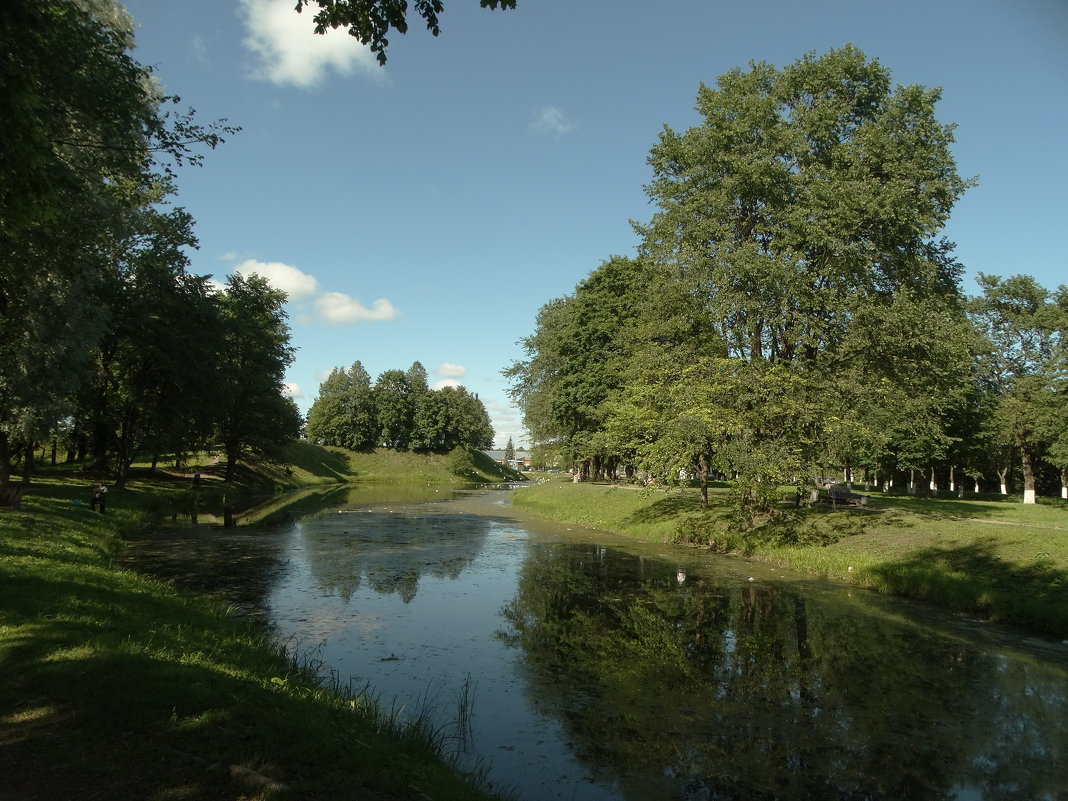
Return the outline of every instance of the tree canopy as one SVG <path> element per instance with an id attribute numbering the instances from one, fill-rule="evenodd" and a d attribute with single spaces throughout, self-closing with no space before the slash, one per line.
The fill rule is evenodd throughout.
<path id="1" fill-rule="evenodd" d="M 941 232 L 955 203 L 973 182 L 959 175 L 952 155 L 953 127 L 936 119 L 937 88 L 894 85 L 889 70 L 851 45 L 821 55 L 809 54 L 782 69 L 762 62 L 729 72 L 697 92 L 699 123 L 681 133 L 665 126 L 649 155 L 652 178 L 646 189 L 657 209 L 648 222 L 634 225 L 642 238 L 637 258 L 607 260 L 569 294 L 542 307 L 534 333 L 523 341 L 527 357 L 505 370 L 536 445 L 548 444 L 594 475 L 629 465 L 671 481 L 716 474 L 733 480 L 743 507 L 768 507 L 781 484 L 811 482 L 831 469 L 887 478 L 941 467 L 975 476 L 985 469 L 977 443 L 991 431 L 988 414 L 1006 403 L 987 403 L 982 352 L 993 353 L 995 340 L 977 324 L 977 308 L 960 290 L 961 267 Z M 1042 367 L 1028 368 L 1049 408 L 1059 398 L 1050 371 L 1056 362 L 1045 356 Z M 1037 431 L 1055 415 L 1032 413 Z M 1042 297 L 1047 317 L 1057 305 L 1047 291 Z M 1018 435 L 1012 445 L 1026 457 L 1027 442 Z M 1044 337 L 1058 336 L 1047 320 Z"/>
<path id="2" fill-rule="evenodd" d="M 382 372 L 373 384 L 359 360 L 350 369 L 335 368 L 320 386 L 319 393 L 309 410 L 306 433 L 314 443 L 361 450 L 379 447 L 445 453 L 458 448 L 492 448 L 494 432 L 483 403 L 463 387 L 446 386 L 438 390 L 428 389 L 426 369 L 417 361 L 406 371 L 393 369 Z"/>
<path id="3" fill-rule="evenodd" d="M 282 376 L 292 357 L 281 295 L 259 278 L 233 277 L 223 292 L 213 288 L 207 277 L 190 274 L 188 252 L 197 246 L 192 217 L 171 204 L 178 166 L 201 164 L 203 153 L 237 130 L 221 121 L 203 126 L 162 92 L 151 70 L 132 58 L 134 22 L 116 0 L 12 0 L 0 7 L 0 122 L 5 144 L 0 150 L 0 490 L 7 490 L 13 453 L 30 453 L 42 439 L 65 440 L 69 459 L 86 459 L 97 476 L 111 470 L 120 485 L 137 454 L 170 455 L 177 461 L 192 449 L 219 445 L 226 451 L 230 476 L 235 459 L 247 454 L 277 455 L 279 445 L 299 433 L 300 415 L 283 391 Z M 24 481 L 34 460 L 26 456 Z"/>

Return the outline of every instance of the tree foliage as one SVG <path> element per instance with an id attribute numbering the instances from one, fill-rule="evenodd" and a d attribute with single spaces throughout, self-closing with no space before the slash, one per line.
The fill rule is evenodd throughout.
<path id="1" fill-rule="evenodd" d="M 284 381 L 285 370 L 292 361 L 294 353 L 289 341 L 289 332 L 284 309 L 286 294 L 274 288 L 262 277 L 233 275 L 220 296 L 223 323 L 218 387 L 221 409 L 218 426 L 218 436 L 227 460 L 226 476 L 228 481 L 232 478 L 234 467 L 240 458 L 251 455 L 272 459 L 280 458 L 284 444 L 299 435 L 301 419 L 295 404 L 285 392 Z"/>
<path id="2" fill-rule="evenodd" d="M 234 129 L 221 122 L 202 127 L 159 89 L 151 70 L 132 58 L 134 22 L 115 0 L 12 0 L 0 8 L 0 120 L 5 145 L 0 149 L 0 488 L 8 482 L 11 445 L 29 446 L 58 427 L 92 440 L 98 467 L 116 448 L 119 470 L 135 449 L 177 435 L 180 424 L 199 414 L 182 405 L 204 389 L 177 356 L 208 358 L 173 322 L 182 313 L 192 325 L 210 316 L 205 279 L 187 275 L 184 251 L 195 246 L 191 219 L 181 209 L 165 210 L 177 166 L 200 163 L 204 148 L 214 148 Z"/>
<path id="3" fill-rule="evenodd" d="M 973 384 L 975 339 L 966 319 L 952 244 L 938 237 L 954 203 L 971 183 L 958 175 L 952 155 L 953 128 L 934 117 L 939 91 L 920 86 L 893 86 L 889 70 L 850 45 L 821 56 L 810 54 L 782 69 L 763 63 L 731 71 L 698 91 L 699 124 L 680 132 L 665 126 L 648 159 L 654 175 L 646 189 L 657 210 L 648 223 L 635 226 L 643 238 L 637 260 L 610 260 L 567 296 L 542 307 L 534 334 L 523 341 L 529 357 L 506 370 L 534 440 L 565 442 L 576 462 L 613 454 L 671 481 L 715 473 L 734 478 L 743 506 L 771 504 L 776 485 L 815 478 L 828 464 L 868 468 L 926 465 L 946 457 L 951 443 L 946 424 Z"/>
<path id="4" fill-rule="evenodd" d="M 973 299 L 970 308 L 972 320 L 984 339 L 985 348 L 982 357 L 982 377 L 993 389 L 997 399 L 994 414 L 997 426 L 1011 439 L 1019 454 L 1023 477 L 1025 502 L 1035 503 L 1036 481 L 1036 462 L 1047 449 L 1054 447 L 1054 457 L 1060 463 L 1064 422 L 1068 417 L 1068 406 L 1065 402 L 1065 389 L 1068 384 L 1068 311 L 1063 302 L 1065 287 L 1055 296 L 1029 276 L 1019 275 L 1008 278 L 980 274 L 979 279 L 982 294 Z"/>
<path id="5" fill-rule="evenodd" d="M 417 360 L 407 371 L 395 370 L 383 371 L 372 385 L 361 363 L 357 361 L 348 371 L 336 367 L 320 387 L 319 393 L 308 412 L 307 435 L 313 442 L 358 450 L 377 447 L 448 453 L 457 448 L 487 448 L 492 446 L 494 433 L 488 414 L 480 400 L 462 387 L 446 386 L 439 390 L 428 389 L 426 369 Z"/>
<path id="6" fill-rule="evenodd" d="M 389 43 L 388 36 L 392 29 L 403 35 L 408 31 L 408 0 L 296 0 L 296 9 L 298 13 L 307 8 L 316 8 L 313 17 L 316 34 L 325 34 L 328 29 L 342 28 L 376 54 L 380 64 L 384 65 L 387 59 L 386 52 Z M 417 15 L 424 21 L 428 30 L 435 36 L 441 34 L 439 16 L 444 10 L 444 4 L 439 0 L 414 0 L 413 4 Z M 480 0 L 480 7 L 494 9 L 515 9 L 516 0 Z"/>

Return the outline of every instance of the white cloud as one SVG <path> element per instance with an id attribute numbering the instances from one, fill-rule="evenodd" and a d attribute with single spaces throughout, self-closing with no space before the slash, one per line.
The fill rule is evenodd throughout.
<path id="1" fill-rule="evenodd" d="M 497 402 L 491 399 L 483 399 L 483 403 L 490 417 L 495 433 L 495 442 L 497 447 L 503 448 L 508 438 L 512 437 L 517 448 L 523 442 L 528 442 L 528 436 L 522 424 L 522 415 L 520 411 L 514 404 Z"/>
<path id="2" fill-rule="evenodd" d="M 303 398 L 304 394 L 301 388 L 298 384 L 290 382 L 284 382 L 284 393 L 293 399 Z"/>
<path id="3" fill-rule="evenodd" d="M 435 382 L 430 388 L 436 391 L 442 389 L 445 387 L 460 387 L 461 385 L 459 381 L 451 378 L 447 378 Z"/>
<path id="4" fill-rule="evenodd" d="M 189 42 L 190 50 L 194 59 L 206 66 L 210 66 L 210 59 L 207 44 L 204 38 L 199 35 L 194 35 Z"/>
<path id="5" fill-rule="evenodd" d="M 369 309 L 358 300 L 340 292 L 324 292 L 316 299 L 315 304 L 321 316 L 330 323 L 352 323 L 364 320 L 393 320 L 398 316 L 399 312 L 388 299 L 382 298 L 375 300 Z"/>
<path id="6" fill-rule="evenodd" d="M 464 366 L 450 363 L 443 363 L 434 370 L 434 374 L 447 378 L 458 378 L 466 375 L 467 371 Z"/>
<path id="7" fill-rule="evenodd" d="M 328 31 L 325 36 L 315 34 L 312 19 L 312 6 L 299 14 L 295 12 L 293 0 L 240 0 L 247 35 L 242 44 L 256 56 L 257 64 L 254 75 L 278 85 L 290 85 L 306 89 L 318 84 L 331 68 L 341 75 L 350 75 L 358 68 L 378 75 L 381 69 L 371 51 L 342 29 Z"/>
<path id="8" fill-rule="evenodd" d="M 531 123 L 531 130 L 536 133 L 548 135 L 558 139 L 576 128 L 575 124 L 558 108 L 554 106 L 545 106 L 537 110 Z"/>
<path id="9" fill-rule="evenodd" d="M 252 274 L 257 274 L 268 281 L 272 287 L 286 292 L 290 301 L 303 300 L 315 295 L 318 288 L 318 282 L 314 277 L 301 271 L 297 268 L 280 262 L 262 262 L 252 259 L 248 259 L 235 266 L 232 271 L 246 277 Z"/>
<path id="10" fill-rule="evenodd" d="M 364 306 L 359 300 L 344 293 L 320 291 L 318 279 L 294 266 L 279 262 L 265 262 L 254 259 L 246 259 L 233 267 L 231 272 L 247 277 L 256 274 L 267 280 L 272 287 L 286 292 L 288 300 L 293 304 L 294 322 L 303 326 L 317 321 L 333 324 L 357 323 L 364 321 L 389 321 L 397 318 L 401 312 L 387 299 L 383 298 L 374 301 L 370 307 Z M 212 279 L 211 284 L 219 291 L 225 291 L 226 284 Z"/>

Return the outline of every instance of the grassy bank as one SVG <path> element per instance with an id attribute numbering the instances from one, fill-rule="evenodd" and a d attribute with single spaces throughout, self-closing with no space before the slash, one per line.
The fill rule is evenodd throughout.
<path id="1" fill-rule="evenodd" d="M 775 519 L 743 527 L 733 518 L 725 488 L 710 493 L 710 510 L 701 510 L 696 490 L 635 489 L 593 484 L 574 484 L 558 479 L 529 487 L 516 494 L 515 503 L 543 516 L 629 534 L 644 539 L 696 544 L 714 551 L 746 556 L 882 592 L 921 599 L 986 619 L 1008 622 L 1059 638 L 1068 637 L 1068 510 L 1061 504 L 1028 506 L 1004 501 L 932 500 L 872 495 L 869 507 L 789 509 Z"/>
<path id="2" fill-rule="evenodd" d="M 425 720 L 399 720 L 384 714 L 373 698 L 322 682 L 314 663 L 296 664 L 263 630 L 213 604 L 113 564 L 124 540 L 188 497 L 192 471 L 202 471 L 203 493 L 219 491 L 210 463 L 148 478 L 139 471 L 126 488 L 109 492 L 107 514 L 92 513 L 84 502 L 88 481 L 62 468 L 43 470 L 26 491 L 20 509 L 0 509 L 0 786 L 0 797 L 26 799 L 324 799 L 488 799 L 478 780 L 452 768 L 447 758 L 449 742 Z M 284 483 L 310 485 L 359 479 L 345 454 L 301 445 L 289 470 L 243 471 L 244 493 Z"/>
<path id="3" fill-rule="evenodd" d="M 270 491 L 337 484 L 373 482 L 399 485 L 410 483 L 454 484 L 467 483 L 489 483 L 524 479 L 522 474 L 498 464 L 481 452 L 471 451 L 464 460 L 461 454 L 414 453 L 384 449 L 356 452 L 340 448 L 319 446 L 296 440 L 286 447 L 284 464 L 238 465 L 238 488 L 247 492 Z M 195 471 L 202 474 L 205 488 L 222 488 L 223 466 L 217 458 L 202 453 L 179 471 L 161 465 L 154 475 L 161 481 L 169 476 L 187 480 Z M 134 473 L 143 475 L 149 463 L 136 463 Z M 70 473 L 60 465 L 59 471 L 64 474 Z"/>

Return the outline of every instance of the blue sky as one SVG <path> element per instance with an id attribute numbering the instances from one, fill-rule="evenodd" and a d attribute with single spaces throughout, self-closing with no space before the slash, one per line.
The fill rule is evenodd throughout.
<path id="1" fill-rule="evenodd" d="M 748 0 L 519 0 L 516 11 L 487 11 L 474 0 L 445 0 L 441 37 L 433 37 L 414 21 L 409 34 L 392 36 L 385 69 L 344 33 L 314 36 L 309 15 L 293 13 L 294 0 L 127 0 L 137 24 L 138 60 L 155 67 L 165 89 L 195 108 L 201 121 L 223 117 L 244 129 L 195 168 L 182 171 L 176 201 L 195 217 L 201 246 L 192 256 L 192 271 L 224 278 L 236 270 L 259 272 L 290 293 L 289 315 L 297 357 L 287 376 L 302 411 L 309 407 L 326 372 L 359 359 L 372 375 L 420 361 L 435 382 L 459 382 L 484 400 L 499 441 L 527 442 L 500 371 L 523 354 L 516 341 L 529 333 L 541 305 L 565 294 L 609 256 L 632 254 L 637 242 L 629 221 L 646 222 L 653 212 L 642 187 L 652 177 L 645 160 L 664 123 L 681 130 L 699 122 L 693 108 L 699 84 L 755 60 L 783 66 L 811 51 L 821 53 L 850 41 L 891 69 L 896 83 L 942 87 L 939 120 L 958 125 L 955 152 L 960 174 L 980 180 L 958 204 L 946 232 L 967 269 L 966 292 L 976 273 L 1031 274 L 1050 289 L 1068 281 L 1063 243 L 1068 217 L 1068 0 Z"/>

